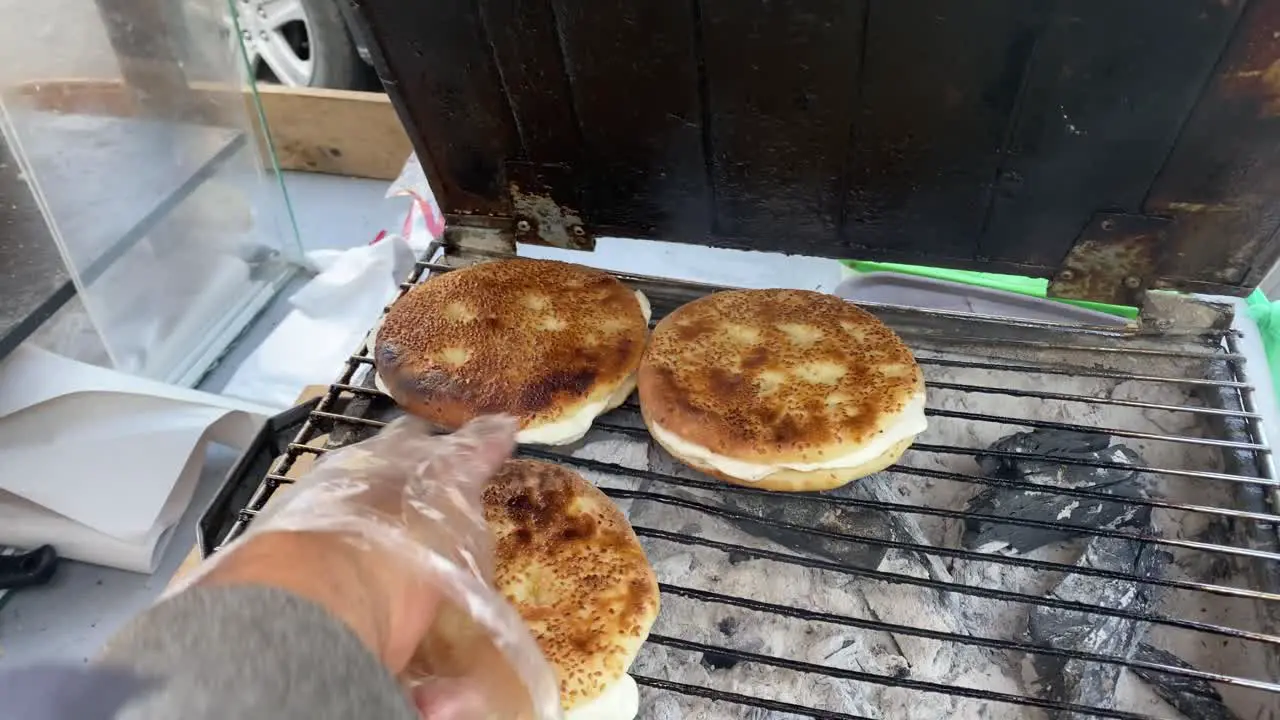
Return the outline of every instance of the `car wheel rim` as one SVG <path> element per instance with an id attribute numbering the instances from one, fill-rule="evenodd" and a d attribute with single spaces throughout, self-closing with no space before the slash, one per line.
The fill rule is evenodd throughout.
<path id="1" fill-rule="evenodd" d="M 288 86 L 306 86 L 312 83 L 315 66 L 311 27 L 301 0 L 237 0 L 235 4 L 242 40 L 251 71 L 258 80 L 272 80 Z"/>

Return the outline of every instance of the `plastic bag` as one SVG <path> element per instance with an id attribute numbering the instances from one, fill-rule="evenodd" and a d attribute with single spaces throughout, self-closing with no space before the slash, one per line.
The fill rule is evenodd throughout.
<path id="1" fill-rule="evenodd" d="M 430 242 L 443 236 L 444 220 L 438 204 L 430 187 L 422 167 L 415 154 L 410 154 L 400 174 L 387 190 L 386 197 L 408 196 L 411 200 L 411 207 L 405 218 L 400 234 L 406 241 L 417 257 L 421 257 L 425 252 Z"/>
<path id="2" fill-rule="evenodd" d="M 480 499 L 485 483 L 514 447 L 515 422 L 506 418 L 480 417 L 452 435 L 431 436 L 423 420 L 406 416 L 390 424 L 376 437 L 324 455 L 285 500 L 267 506 L 241 541 L 263 532 L 288 531 L 335 533 L 374 552 L 394 554 L 404 573 L 418 573 L 423 583 L 439 592 L 443 600 L 429 629 L 401 678 L 418 702 L 430 706 L 433 717 L 494 717 L 545 720 L 561 717 L 556 677 L 519 614 L 492 588 L 493 550 Z"/>

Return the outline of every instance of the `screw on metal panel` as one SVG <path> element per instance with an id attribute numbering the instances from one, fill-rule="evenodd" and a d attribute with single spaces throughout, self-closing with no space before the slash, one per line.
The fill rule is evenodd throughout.
<path id="1" fill-rule="evenodd" d="M 1123 283 L 1127 288 L 1136 289 L 1140 287 L 1142 282 L 1140 277 L 1131 275 L 1124 278 Z"/>
<path id="2" fill-rule="evenodd" d="M 573 225 L 571 231 L 575 236 L 582 237 L 586 235 L 586 230 L 580 225 Z"/>
<path id="3" fill-rule="evenodd" d="M 1109 231 L 1115 229 L 1115 222 L 1109 219 L 1101 221 L 1101 229 L 1105 231 Z"/>
<path id="4" fill-rule="evenodd" d="M 1075 278 L 1075 274 L 1073 270 L 1069 269 L 1063 269 L 1059 274 L 1059 279 L 1063 281 L 1070 281 Z"/>
<path id="5" fill-rule="evenodd" d="M 521 219 L 517 221 L 516 226 L 517 231 L 522 232 L 528 232 L 531 228 L 531 224 L 526 220 Z"/>

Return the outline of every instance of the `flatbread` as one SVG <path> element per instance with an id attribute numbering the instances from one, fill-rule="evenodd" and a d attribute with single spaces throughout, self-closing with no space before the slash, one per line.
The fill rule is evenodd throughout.
<path id="1" fill-rule="evenodd" d="M 439 275 L 409 290 L 387 313 L 374 342 L 374 362 L 388 393 L 405 409 L 451 431 L 478 415 L 502 413 L 516 417 L 523 431 L 577 415 L 585 408 L 606 400 L 633 381 L 647 339 L 647 317 L 636 294 L 608 273 L 563 262 L 526 259 L 510 259 L 480 264 Z"/>
<path id="2" fill-rule="evenodd" d="M 546 658 L 555 667 L 560 683 L 562 704 L 566 711 L 592 700 L 627 673 L 659 612 L 659 594 L 656 577 L 624 515 L 605 494 L 574 472 L 552 463 L 529 460 L 510 460 L 495 477 L 483 495 L 485 518 L 494 535 L 496 548 L 495 586 L 515 607 L 530 628 Z"/>
<path id="3" fill-rule="evenodd" d="M 907 346 L 887 327 L 863 309 L 830 295 L 800 290 L 753 290 L 716 293 L 682 306 L 663 319 L 654 330 L 639 373 L 639 396 L 644 419 L 683 440 L 725 457 L 761 465 L 814 464 L 845 456 L 867 445 L 891 425 L 924 390 L 923 377 Z M 847 482 L 847 468 L 788 474 L 822 480 L 827 488 Z M 860 466 L 863 476 L 893 462 L 905 447 L 899 443 L 881 456 Z"/>

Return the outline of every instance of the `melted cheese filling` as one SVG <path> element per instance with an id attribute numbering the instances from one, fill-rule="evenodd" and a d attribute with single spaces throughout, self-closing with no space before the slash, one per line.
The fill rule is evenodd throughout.
<path id="1" fill-rule="evenodd" d="M 607 686 L 603 693 L 588 701 L 564 713 L 565 720 L 632 720 L 637 716 L 639 701 L 637 684 L 631 676 L 624 674 L 621 678 Z"/>
<path id="2" fill-rule="evenodd" d="M 573 443 L 585 436 L 595 418 L 621 405 L 634 390 L 637 383 L 637 373 L 633 373 L 606 397 L 586 404 L 571 414 L 551 422 L 524 428 L 517 433 L 515 442 L 523 444 L 561 445 Z M 651 306 L 646 296 L 641 291 L 634 291 L 646 323 L 651 319 Z M 365 344 L 371 356 L 374 351 L 377 334 L 383 322 L 381 317 L 369 334 Z M 374 384 L 377 389 L 387 395 L 392 395 L 375 369 Z"/>
<path id="3" fill-rule="evenodd" d="M 637 373 L 633 373 L 605 398 L 587 404 L 571 414 L 555 421 L 521 429 L 516 436 L 516 442 L 520 444 L 562 445 L 578 441 L 586 435 L 595 418 L 620 406 L 635 389 L 637 382 Z M 651 306 L 645 295 L 639 291 L 634 291 L 646 323 L 651 319 Z"/>
<path id="4" fill-rule="evenodd" d="M 915 437 L 927 429 L 927 420 L 924 413 L 925 397 L 922 393 L 910 399 L 899 415 L 866 444 L 856 450 L 832 459 L 814 463 L 802 463 L 798 462 L 771 464 L 752 463 L 718 454 L 709 449 L 683 439 L 653 422 L 649 429 L 658 440 L 679 455 L 695 462 L 709 466 L 732 477 L 751 482 L 757 482 L 778 471 L 787 470 L 806 472 L 831 469 L 856 467 L 875 459 L 903 440 Z"/>

